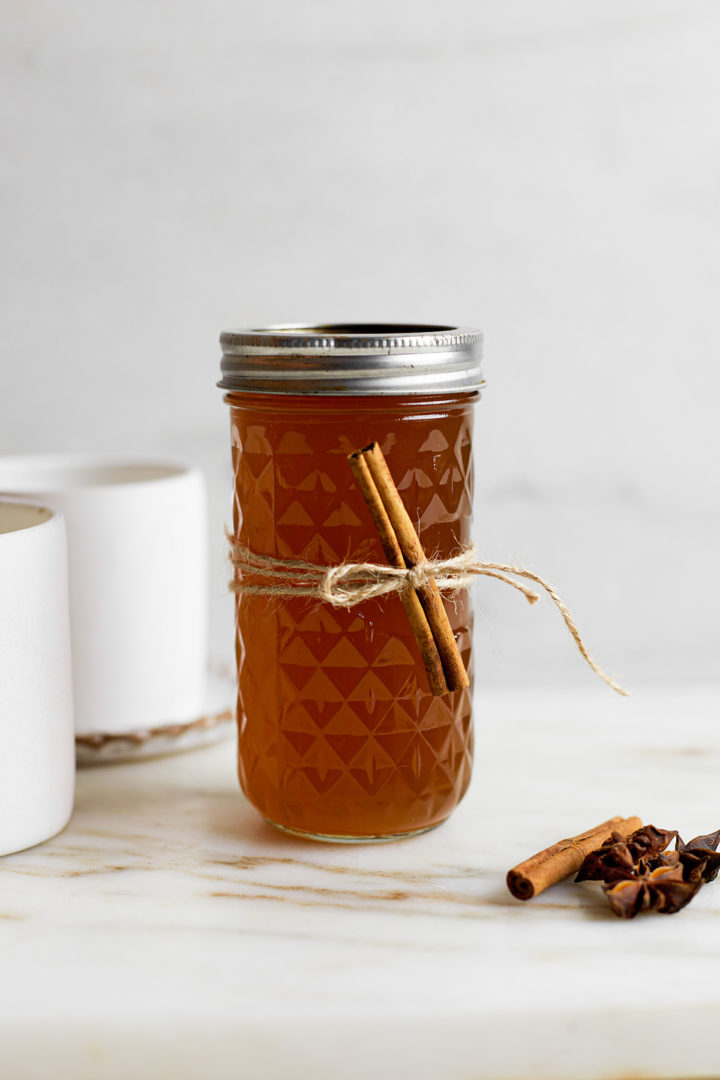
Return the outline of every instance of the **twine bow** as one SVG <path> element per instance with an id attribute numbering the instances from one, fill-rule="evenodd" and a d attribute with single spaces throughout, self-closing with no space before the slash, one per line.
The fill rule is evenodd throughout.
<path id="1" fill-rule="evenodd" d="M 518 590 L 533 605 L 540 596 L 513 576 L 530 581 L 543 589 L 560 613 L 582 657 L 598 677 L 619 694 L 627 697 L 627 691 L 604 672 L 590 655 L 569 610 L 551 585 L 539 576 L 526 568 L 478 559 L 475 546 L 469 546 L 452 558 L 427 560 L 411 568 L 400 568 L 374 563 L 343 563 L 328 567 L 296 559 L 280 559 L 255 553 L 228 534 L 231 545 L 230 557 L 235 573 L 229 588 L 237 594 L 286 598 L 312 598 L 338 608 L 350 609 L 369 600 L 420 588 L 433 580 L 441 592 L 451 594 L 469 586 L 478 577 L 492 577 Z M 253 584 L 244 580 L 245 576 L 262 580 L 262 584 Z"/>

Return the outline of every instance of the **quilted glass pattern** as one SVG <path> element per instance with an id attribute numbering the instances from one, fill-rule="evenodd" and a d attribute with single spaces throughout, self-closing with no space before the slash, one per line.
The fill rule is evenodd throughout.
<path id="1" fill-rule="evenodd" d="M 238 597 L 236 646 L 238 666 L 239 777 L 246 795 L 267 819 L 283 827 L 314 835 L 362 838 L 396 835 L 430 827 L 445 819 L 463 796 L 470 779 L 472 752 L 471 688 L 436 699 L 429 693 L 424 668 L 400 601 L 394 597 L 344 611 L 303 599 L 277 600 L 261 597 Z M 267 395 L 231 395 L 231 421 L 234 480 L 234 526 L 244 544 L 260 553 L 324 563 L 385 559 L 345 455 L 375 438 L 380 444 L 428 554 L 450 555 L 469 540 L 472 496 L 471 397 L 440 401 L 271 397 Z M 471 669 L 471 609 L 464 591 L 446 604 L 465 664 Z"/>

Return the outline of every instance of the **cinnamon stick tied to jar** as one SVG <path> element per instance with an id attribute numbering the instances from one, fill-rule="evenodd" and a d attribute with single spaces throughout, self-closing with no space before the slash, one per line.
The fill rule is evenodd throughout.
<path id="1" fill-rule="evenodd" d="M 618 815 L 582 834 L 561 841 L 532 856 L 508 872 L 507 884 L 510 891 L 518 900 L 528 900 L 538 895 L 550 886 L 579 870 L 586 856 L 599 848 L 612 834 L 619 833 L 624 839 L 643 825 L 641 819 L 635 816 L 625 819 Z"/>
<path id="2" fill-rule="evenodd" d="M 389 564 L 400 569 L 410 569 L 427 561 L 419 538 L 394 482 L 379 444 L 374 443 L 349 455 L 348 460 L 361 493 L 367 505 Z M 468 687 L 469 680 L 436 582 L 429 578 L 421 587 L 404 590 L 400 595 L 424 662 L 431 691 L 436 696 Z"/>

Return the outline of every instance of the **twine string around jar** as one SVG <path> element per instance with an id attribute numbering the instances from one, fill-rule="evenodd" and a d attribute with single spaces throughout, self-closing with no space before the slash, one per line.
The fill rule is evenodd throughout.
<path id="1" fill-rule="evenodd" d="M 540 595 L 513 577 L 527 580 L 542 588 L 559 612 L 582 657 L 597 676 L 620 695 L 627 696 L 628 692 L 602 670 L 589 653 L 571 613 L 554 588 L 540 576 L 523 567 L 478 559 L 475 545 L 467 546 L 457 555 L 444 559 L 432 558 L 408 569 L 367 562 L 324 566 L 297 559 L 281 559 L 253 552 L 228 533 L 234 577 L 230 585 L 232 591 L 240 595 L 274 597 L 279 599 L 300 598 L 316 599 L 333 607 L 350 609 L 366 601 L 419 588 L 433 581 L 441 592 L 450 595 L 470 585 L 479 577 L 492 577 L 520 591 L 531 604 L 536 603 Z"/>

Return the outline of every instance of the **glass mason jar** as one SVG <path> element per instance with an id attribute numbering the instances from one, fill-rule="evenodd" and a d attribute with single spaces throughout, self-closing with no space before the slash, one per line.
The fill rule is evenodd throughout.
<path id="1" fill-rule="evenodd" d="M 451 327 L 384 325 L 328 325 L 225 332 L 221 337 L 223 351 L 221 387 L 230 406 L 234 479 L 233 528 L 238 541 L 254 553 L 330 566 L 343 562 L 387 562 L 367 508 L 354 480 L 346 455 L 375 441 L 379 444 L 428 557 L 450 557 L 470 542 L 473 473 L 472 418 L 481 385 L 481 334 Z M 396 594 L 342 610 L 313 599 L 237 595 L 236 652 L 238 671 L 239 778 L 247 798 L 273 826 L 304 837 L 349 842 L 388 840 L 417 834 L 444 821 L 463 797 L 471 777 L 472 743 L 471 687 L 436 698 L 430 693 L 426 672 L 403 605 Z M 463 661 L 470 675 L 472 617 L 468 595 L 463 590 L 444 602 Z"/>

